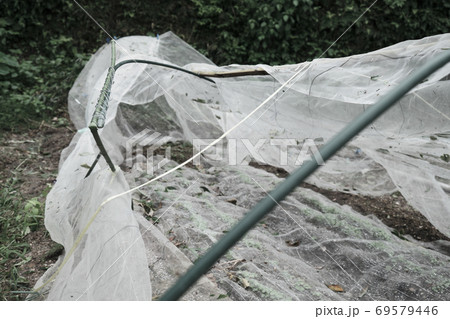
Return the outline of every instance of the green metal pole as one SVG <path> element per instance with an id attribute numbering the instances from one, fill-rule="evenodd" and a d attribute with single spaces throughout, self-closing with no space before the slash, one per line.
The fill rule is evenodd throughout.
<path id="1" fill-rule="evenodd" d="M 109 156 L 103 143 L 98 132 L 98 129 L 95 127 L 91 127 L 92 126 L 89 127 L 96 143 L 101 153 L 105 159 L 112 172 L 116 171 L 111 159 Z M 98 161 L 98 157 L 97 157 L 91 166 L 89 174 L 86 175 L 85 178 L 89 176 L 90 172 L 92 172 L 93 168 L 94 168 Z"/>
<path id="2" fill-rule="evenodd" d="M 116 58 L 115 46 L 115 42 L 113 39 L 111 42 L 111 65 L 108 70 L 108 74 L 107 75 L 98 100 L 89 127 L 90 130 L 100 151 L 100 154 L 104 157 L 112 172 L 115 172 L 115 168 L 113 163 L 106 150 L 103 144 L 99 134 L 98 129 L 104 127 L 111 89 L 113 82 L 115 71 L 114 67 Z M 94 161 L 85 177 L 88 177 L 93 170 L 98 161 L 99 157 L 97 156 L 96 160 Z"/>
<path id="3" fill-rule="evenodd" d="M 159 300 L 165 301 L 172 300 L 177 300 L 223 255 L 268 213 L 273 209 L 277 202 L 281 201 L 301 183 L 305 179 L 316 170 L 320 166 L 313 157 L 289 176 L 274 190 L 249 211 L 241 221 L 236 225 L 205 253 Z M 422 67 L 411 76 L 383 97 L 375 104 L 355 119 L 322 147 L 319 151 L 324 161 L 328 160 L 332 156 L 342 147 L 367 126 L 393 105 L 404 95 L 428 76 L 443 66 L 450 61 L 450 50 L 434 59 Z"/>
<path id="4" fill-rule="evenodd" d="M 111 91 L 115 73 L 115 67 L 114 69 L 116 57 L 115 46 L 115 42 L 113 39 L 111 42 L 111 65 L 108 70 L 106 78 L 98 99 L 93 116 L 92 117 L 89 127 L 94 127 L 98 129 L 104 127 L 106 117 L 106 113 L 108 108 L 109 99 Z"/>

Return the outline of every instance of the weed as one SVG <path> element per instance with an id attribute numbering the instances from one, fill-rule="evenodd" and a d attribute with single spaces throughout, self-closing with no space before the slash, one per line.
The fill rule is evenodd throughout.
<path id="1" fill-rule="evenodd" d="M 31 199 L 23 205 L 24 200 L 21 195 L 17 190 L 18 182 L 17 178 L 9 178 L 0 193 L 0 300 L 12 300 L 19 299 L 19 296 L 10 293 L 11 291 L 26 290 L 29 288 L 29 282 L 22 275 L 19 270 L 20 266 L 30 261 L 32 257 L 26 256 L 30 249 L 29 244 L 25 241 L 25 236 L 29 233 L 36 230 L 41 224 L 44 213 L 44 205 L 36 198 Z"/>

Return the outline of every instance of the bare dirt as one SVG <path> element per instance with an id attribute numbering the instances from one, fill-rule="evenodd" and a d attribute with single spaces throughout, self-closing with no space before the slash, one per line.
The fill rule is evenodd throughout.
<path id="1" fill-rule="evenodd" d="M 68 145 L 74 134 L 75 130 L 72 125 L 68 125 L 68 120 L 64 118 L 55 118 L 49 123 L 42 122 L 37 128 L 24 130 L 18 133 L 0 132 L 0 183 L 3 185 L 13 178 L 17 180 L 18 187 L 14 196 L 14 200 L 19 201 L 18 205 L 22 210 L 28 200 L 35 198 L 41 203 L 45 203 L 45 196 L 52 186 L 56 179 L 60 155 L 62 150 Z M 23 241 L 28 245 L 25 256 L 27 263 L 21 263 L 22 259 L 18 257 L 10 259 L 2 267 L 9 273 L 17 270 L 17 277 L 21 279 L 21 289 L 30 291 L 38 279 L 56 260 L 63 250 L 61 246 L 52 241 L 41 220 L 39 226 L 33 231 L 24 236 Z M 11 294 L 9 300 L 23 300 L 27 295 Z M 1 281 L 0 288 L 4 291 L 8 291 L 7 283 Z"/>
<path id="2" fill-rule="evenodd" d="M 69 143 L 75 132 L 74 126 L 68 125 L 60 126 L 42 123 L 39 128 L 19 133 L 13 133 L 3 132 L 0 136 L 0 183 L 4 183 L 10 178 L 17 178 L 20 183 L 18 190 L 24 202 L 29 199 L 37 197 L 43 204 L 46 192 L 56 180 L 58 165 L 61 152 Z M 331 200 L 343 205 L 348 205 L 365 216 L 371 214 L 376 216 L 388 226 L 395 230 L 392 232 L 401 238 L 407 234 L 421 241 L 434 241 L 439 239 L 450 240 L 429 223 L 427 219 L 408 204 L 399 192 L 379 197 L 363 196 L 319 188 L 311 184 L 303 183 L 301 187 L 309 188 L 324 195 Z M 26 257 L 32 257 L 29 261 L 17 267 L 20 276 L 26 279 L 25 288 L 31 289 L 40 276 L 54 263 L 63 250 L 61 246 L 52 241 L 42 222 L 37 230 L 33 231 L 23 238 L 30 245 Z M 177 142 L 164 145 L 154 153 L 164 155 L 166 148 L 170 146 L 172 159 L 180 164 L 192 156 L 192 144 Z M 268 165 L 256 163 L 252 161 L 250 165 L 274 174 L 279 177 L 285 178 L 288 174 L 284 169 Z M 14 264 L 20 263 L 21 259 L 17 258 L 7 262 L 4 266 L 12 268 Z M 15 299 L 24 299 L 25 295 L 20 297 Z M 196 168 L 193 164 L 188 165 L 192 168 Z"/>
<path id="3" fill-rule="evenodd" d="M 377 197 L 358 195 L 334 190 L 324 189 L 308 183 L 302 183 L 300 187 L 308 188 L 325 196 L 331 200 L 342 205 L 347 205 L 363 215 L 374 215 L 386 225 L 393 229 L 393 234 L 405 240 L 405 235 L 410 235 L 415 239 L 420 241 L 427 242 L 439 240 L 445 240 L 449 241 L 450 239 L 439 231 L 419 212 L 409 205 L 400 192 L 396 192 L 382 196 Z M 192 145 L 188 143 L 177 142 L 175 143 L 167 143 L 155 151 L 155 154 L 164 155 L 167 148 L 171 147 L 171 159 L 179 163 L 181 163 L 193 156 Z M 249 165 L 269 172 L 281 178 L 285 178 L 289 175 L 287 171 L 281 168 L 265 164 L 260 164 L 252 160 Z M 193 168 L 197 168 L 190 162 L 187 166 Z"/>
<path id="4" fill-rule="evenodd" d="M 417 240 L 426 242 L 438 240 L 450 240 L 449 238 L 440 232 L 419 212 L 409 205 L 400 192 L 396 192 L 382 196 L 376 197 L 359 195 L 327 189 L 323 189 L 307 183 L 302 183 L 300 187 L 308 188 L 325 196 L 331 200 L 342 205 L 347 205 L 363 215 L 374 215 L 386 225 L 394 229 L 393 233 L 404 240 L 404 235 L 410 235 Z M 265 170 L 278 176 L 283 178 L 289 176 L 288 172 L 281 168 L 259 163 L 253 161 L 249 163 L 253 167 Z"/>
<path id="5" fill-rule="evenodd" d="M 393 229 L 393 234 L 403 239 L 407 239 L 403 235 L 410 235 L 415 239 L 420 241 L 427 242 L 438 240 L 445 240 L 449 241 L 450 239 L 439 231 L 419 212 L 409 205 L 400 192 L 396 192 L 382 196 L 377 197 L 358 195 L 334 190 L 324 189 L 308 183 L 302 183 L 299 187 L 308 188 L 325 196 L 331 200 L 342 205 L 347 205 L 363 215 L 374 215 L 386 225 Z M 164 155 L 167 148 L 171 147 L 171 159 L 179 163 L 181 163 L 193 156 L 192 145 L 188 143 L 176 142 L 163 145 L 155 151 L 155 154 Z M 260 164 L 252 160 L 249 165 L 259 169 L 262 169 L 283 179 L 289 175 L 287 171 L 282 168 L 264 164 Z M 190 162 L 186 166 L 193 168 L 197 168 Z"/>

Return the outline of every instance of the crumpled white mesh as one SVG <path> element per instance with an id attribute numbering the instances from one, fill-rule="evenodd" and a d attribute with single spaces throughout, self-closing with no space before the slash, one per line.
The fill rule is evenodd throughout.
<path id="1" fill-rule="evenodd" d="M 276 176 L 246 165 L 250 158 L 251 145 L 258 160 L 293 171 L 296 167 L 303 143 L 312 141 L 318 147 L 423 64 L 450 46 L 450 33 L 412 41 L 408 41 L 370 53 L 336 59 L 320 59 L 295 65 L 277 66 L 258 65 L 270 75 L 215 79 L 216 84 L 178 71 L 145 64 L 126 64 L 116 71 L 105 125 L 100 134 L 114 163 L 124 168 L 131 155 L 143 158 L 144 154 L 129 154 L 130 141 L 142 132 L 157 133 L 169 140 L 184 140 L 196 144 L 196 139 L 215 139 L 238 123 L 298 70 L 302 70 L 295 83 L 284 90 L 273 100 L 235 130 L 217 147 L 207 152 L 208 165 L 197 170 L 183 168 L 132 195 L 137 200 L 146 199 L 159 205 L 154 215 L 161 218 L 155 227 L 131 209 L 131 198 L 128 194 L 105 205 L 93 222 L 74 254 L 58 275 L 48 295 L 48 299 L 122 299 L 149 300 L 160 295 L 197 258 L 250 208 L 280 181 Z M 403 241 L 392 235 L 389 229 L 375 218 L 363 216 L 346 206 L 341 206 L 310 190 L 299 189 L 252 231 L 211 270 L 209 277 L 193 288 L 185 299 L 215 299 L 224 292 L 232 299 L 246 300 L 263 299 L 319 300 L 392 299 L 404 300 L 445 299 L 450 295 L 448 254 L 424 248 L 422 243 Z M 317 171 L 308 181 L 320 187 L 375 196 L 398 191 L 442 233 L 450 236 L 450 171 L 444 155 L 449 153 L 450 119 L 449 64 L 415 88 Z M 67 254 L 75 239 L 104 200 L 150 179 L 151 175 L 135 168 L 111 174 L 103 158 L 86 180 L 84 164 L 91 165 L 99 151 L 87 129 L 110 63 L 110 47 L 106 44 L 91 59 L 82 71 L 69 94 L 69 112 L 78 132 L 71 144 L 63 153 L 57 182 L 47 199 L 46 226 L 54 240 L 63 244 Z M 157 39 L 140 36 L 121 38 L 117 44 L 117 62 L 132 58 L 147 59 L 181 66 L 194 71 L 241 70 L 248 66 L 218 67 L 170 32 Z M 344 287 L 346 291 L 340 295 L 326 287 L 334 283 Z M 295 142 L 287 148 L 285 160 L 280 141 Z M 170 161 L 157 174 L 174 166 L 176 162 Z M 36 286 L 55 271 L 57 264 Z M 287 241 L 298 242 L 297 246 L 286 245 Z M 438 245 L 447 247 L 445 240 Z"/>
<path id="2" fill-rule="evenodd" d="M 151 300 L 151 288 L 144 246 L 137 221 L 130 206 L 129 194 L 105 205 L 86 232 L 75 252 L 62 269 L 56 279 L 48 296 L 48 300 Z M 90 163 L 94 151 L 90 133 L 86 130 L 80 137 L 74 149 L 63 163 L 55 185 L 47 197 L 45 223 L 51 234 L 53 240 L 64 245 L 66 253 L 72 248 L 77 237 L 87 225 L 101 203 L 109 197 L 129 189 L 123 173 L 119 170 L 115 175 L 106 170 L 94 172 L 89 179 L 83 179 L 87 172 L 81 166 Z M 37 288 L 45 281 L 41 279 L 36 286 Z M 50 276 L 44 276 L 45 280 Z"/>

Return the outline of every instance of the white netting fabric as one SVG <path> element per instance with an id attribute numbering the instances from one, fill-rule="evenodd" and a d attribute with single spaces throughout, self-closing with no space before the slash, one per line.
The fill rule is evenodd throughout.
<path id="1" fill-rule="evenodd" d="M 93 221 L 74 254 L 59 274 L 48 295 L 49 299 L 125 299 L 148 300 L 153 296 L 158 296 L 197 258 L 251 207 L 280 181 L 277 177 L 247 165 L 250 158 L 292 171 L 299 165 L 304 145 L 319 146 L 416 69 L 450 46 L 450 33 L 412 41 L 407 41 L 371 53 L 336 59 L 320 59 L 295 65 L 277 66 L 258 65 L 270 75 L 215 79 L 215 84 L 179 71 L 143 64 L 127 64 L 117 70 L 112 89 L 106 123 L 100 134 L 114 163 L 124 168 L 131 162 L 151 156 L 150 147 L 156 141 L 187 141 L 204 148 L 207 139 L 215 139 L 243 119 L 297 71 L 302 69 L 295 83 L 278 94 L 275 99 L 227 136 L 223 143 L 207 152 L 208 164 L 198 169 L 184 168 L 140 190 L 133 198 L 156 202 L 155 215 L 161 218 L 155 227 L 131 209 L 131 197 L 124 196 L 107 204 Z M 295 300 L 342 299 L 447 299 L 450 295 L 448 254 L 425 248 L 420 242 L 398 240 L 378 219 L 363 216 L 346 206 L 341 206 L 310 190 L 299 189 L 229 252 L 185 298 L 190 299 L 215 299 L 223 293 L 234 299 L 291 299 Z M 448 161 L 450 129 L 450 65 L 446 65 L 414 89 L 309 178 L 309 182 L 321 187 L 360 194 L 381 195 L 398 191 L 442 233 L 450 237 L 450 173 Z M 139 163 L 132 168 L 112 174 L 102 159 L 87 180 L 85 165 L 93 162 L 99 150 L 87 129 L 110 63 L 110 47 L 106 44 L 91 59 L 78 78 L 69 95 L 69 112 L 78 132 L 62 158 L 57 183 L 47 198 L 46 225 L 54 240 L 63 244 L 67 252 L 105 199 L 146 181 L 152 176 L 138 168 Z M 119 39 L 117 45 L 117 62 L 132 58 L 145 59 L 177 65 L 197 72 L 206 71 L 242 70 L 247 66 L 218 67 L 170 32 L 158 38 L 136 36 Z M 346 292 L 339 294 L 327 288 L 327 284 L 340 284 Z M 176 164 L 169 161 L 158 173 Z M 148 151 L 141 154 L 132 151 L 137 147 Z M 448 243 L 442 240 L 439 247 L 448 247 Z"/>

